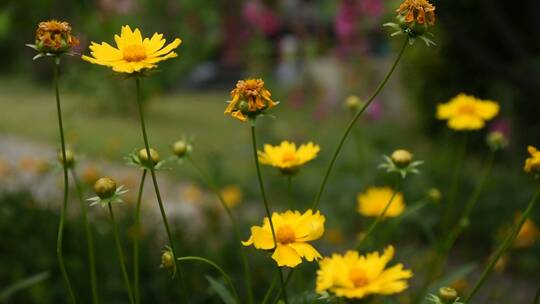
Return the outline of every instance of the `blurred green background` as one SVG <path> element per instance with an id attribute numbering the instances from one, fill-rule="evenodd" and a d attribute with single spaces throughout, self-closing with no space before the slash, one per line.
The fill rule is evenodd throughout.
<path id="1" fill-rule="evenodd" d="M 259 121 L 259 143 L 276 144 L 285 139 L 301 142 L 313 141 L 321 145 L 321 155 L 292 180 L 298 208 L 307 208 L 314 197 L 329 159 L 351 115 L 343 103 L 349 94 L 367 98 L 392 61 L 402 37 L 392 38 L 380 24 L 393 20 L 399 1 L 365 0 L 221 0 L 202 1 L 190 0 L 27 0 L 21 1 L 5 0 L 0 3 L 0 158 L 0 289 L 35 273 L 48 272 L 51 276 L 40 284 L 2 300 L 8 303 L 67 303 L 54 254 L 58 218 L 59 172 L 38 170 L 39 164 L 54 161 L 58 138 L 51 78 L 51 64 L 46 60 L 31 61 L 34 52 L 23 44 L 32 43 L 37 22 L 53 18 L 69 21 L 81 43 L 78 53 L 87 53 L 89 41 L 110 41 L 124 23 L 141 29 L 145 36 L 161 31 L 169 39 L 180 36 L 179 58 L 162 63 L 156 73 L 142 81 L 151 143 L 165 158 L 171 143 L 185 135 L 194 139 L 194 156 L 221 185 L 238 185 L 243 193 L 242 203 L 233 210 L 242 220 L 242 236 L 248 238 L 248 226 L 259 223 L 263 215 L 250 152 L 248 126 L 223 115 L 226 99 L 237 80 L 246 77 L 262 77 L 280 105 Z M 540 136 L 536 113 L 540 112 L 540 72 L 539 1 L 520 1 L 433 1 L 437 9 L 437 22 L 434 30 L 437 46 L 428 48 L 419 43 L 408 49 L 394 77 L 350 135 L 330 180 L 320 208 L 327 217 L 327 237 L 319 244 L 324 255 L 351 248 L 358 233 L 370 223 L 355 212 L 357 194 L 372 185 L 389 185 L 395 180 L 376 168 L 382 157 L 397 148 L 407 148 L 425 162 L 421 175 L 409 178 L 403 191 L 409 207 L 423 200 L 428 189 L 436 186 L 443 192 L 443 202 L 431 203 L 400 224 L 404 228 L 389 232 L 389 238 L 369 245 L 376 250 L 389 243 L 397 245 L 399 259 L 421 276 L 423 255 L 429 254 L 455 165 L 455 156 L 461 135 L 450 131 L 434 117 L 436 105 L 462 92 L 501 103 L 501 113 L 486 129 L 469 135 L 469 147 L 457 203 L 462 207 L 478 182 L 482 164 L 488 152 L 484 137 L 489 130 L 503 130 L 510 140 L 509 147 L 497 154 L 496 166 L 472 218 L 471 224 L 453 250 L 447 273 L 471 262 L 480 269 L 518 210 L 522 210 L 536 185 L 522 171 L 526 144 L 538 144 Z M 117 172 L 125 164 L 123 157 L 142 144 L 135 108 L 133 83 L 101 67 L 90 65 L 76 56 L 63 59 L 61 84 L 67 141 L 81 156 L 81 175 L 90 175 L 90 168 L 97 167 L 100 173 L 122 176 L 137 187 L 138 171 Z M 174 223 L 182 255 L 196 254 L 213 259 L 232 273 L 241 290 L 242 283 L 236 244 L 217 201 L 189 166 L 171 164 L 171 169 L 160 174 L 172 184 L 166 192 L 172 210 L 186 208 L 201 218 L 197 225 L 180 215 Z M 528 248 L 511 250 L 507 267 L 492 280 L 478 303 L 525 303 L 531 300 L 540 279 L 540 246 L 537 241 Z M 170 303 L 178 299 L 179 289 L 158 266 L 163 243 L 161 225 L 148 225 L 143 244 L 143 302 Z M 99 259 L 100 291 L 105 303 L 125 302 L 121 277 L 112 248 L 110 229 L 103 210 L 92 208 Z M 66 260 L 79 297 L 89 302 L 83 231 L 74 208 L 66 233 Z M 201 273 L 219 276 L 200 265 L 186 265 L 192 297 L 190 303 L 220 303 Z M 274 169 L 263 169 L 274 210 L 286 209 L 285 180 Z M 271 278 L 271 265 L 263 254 L 249 249 L 257 284 L 256 294 L 262 295 Z M 313 290 L 315 264 L 302 269 L 293 291 Z M 122 222 L 128 262 L 130 249 L 129 234 L 132 205 L 127 204 Z M 463 290 L 477 276 L 474 272 L 461 279 Z M 153 204 L 151 188 L 147 188 L 149 209 Z M 540 214 L 536 210 L 532 218 L 540 223 Z M 407 303 L 405 296 L 393 300 Z M 86 196 L 92 196 L 88 183 Z M 419 283 L 412 283 L 411 293 Z"/>

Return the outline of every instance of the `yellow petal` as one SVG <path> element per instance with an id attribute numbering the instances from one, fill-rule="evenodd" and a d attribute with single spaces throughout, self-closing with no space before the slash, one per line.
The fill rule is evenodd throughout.
<path id="1" fill-rule="evenodd" d="M 277 263 L 279 267 L 285 266 L 293 268 L 301 263 L 301 259 L 297 252 L 294 249 L 287 245 L 282 245 L 278 244 L 278 245 L 272 256 L 272 257 Z"/>

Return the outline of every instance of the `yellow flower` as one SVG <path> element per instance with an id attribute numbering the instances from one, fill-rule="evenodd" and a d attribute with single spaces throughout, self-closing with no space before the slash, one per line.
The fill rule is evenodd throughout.
<path id="1" fill-rule="evenodd" d="M 533 172 L 540 172 L 540 152 L 536 148 L 532 146 L 528 146 L 527 150 L 529 151 L 530 157 L 526 159 L 524 167 L 524 171 L 528 173 Z"/>
<path id="2" fill-rule="evenodd" d="M 286 141 L 282 141 L 279 146 L 272 146 L 267 143 L 264 147 L 264 151 L 258 151 L 258 158 L 260 163 L 276 167 L 286 174 L 292 174 L 296 172 L 300 166 L 316 158 L 319 151 L 320 151 L 320 147 L 310 142 L 300 145 L 297 150 L 295 143 Z"/>
<path id="3" fill-rule="evenodd" d="M 538 228 L 535 223 L 531 219 L 527 219 L 524 223 L 514 241 L 513 247 L 518 248 L 524 248 L 532 246 L 540 237 L 540 232 Z M 519 213 L 516 217 L 516 221 L 519 221 L 520 215 Z"/>
<path id="4" fill-rule="evenodd" d="M 437 118 L 443 120 L 447 120 L 448 127 L 455 130 L 477 130 L 483 128 L 486 121 L 490 120 L 498 114 L 499 110 L 499 105 L 495 102 L 487 100 L 481 100 L 475 97 L 461 93 L 452 99 L 447 103 L 437 105 Z"/>
<path id="5" fill-rule="evenodd" d="M 220 193 L 226 205 L 230 208 L 232 208 L 239 204 L 242 200 L 243 196 L 242 191 L 239 186 L 234 185 L 230 185 L 232 186 L 227 186 L 222 189 Z"/>
<path id="6" fill-rule="evenodd" d="M 388 187 L 370 187 L 366 192 L 358 194 L 357 199 L 357 209 L 359 213 L 365 216 L 377 217 L 381 214 L 389 202 L 394 191 Z M 400 215 L 404 211 L 405 207 L 402 193 L 397 193 L 393 199 L 384 216 L 385 217 L 395 217 Z"/>
<path id="7" fill-rule="evenodd" d="M 177 53 L 172 51 L 180 45 L 181 41 L 178 37 L 171 43 L 164 47 L 166 41 L 163 37 L 163 34 L 154 33 L 152 37 L 143 39 L 140 31 L 137 27 L 133 32 L 128 25 L 122 27 L 120 36 L 115 34 L 116 48 L 105 42 L 98 44 L 93 41 L 90 47 L 92 57 L 83 55 L 82 59 L 94 64 L 110 67 L 116 72 L 132 74 L 142 72 L 157 67 L 157 63 L 172 58 L 177 57 Z"/>
<path id="8" fill-rule="evenodd" d="M 330 257 L 325 258 L 318 263 L 320 268 L 317 273 L 316 291 L 319 293 L 330 292 L 340 297 L 353 298 L 360 299 L 374 294 L 387 295 L 401 292 L 408 288 L 407 279 L 412 277 L 413 273 L 409 270 L 403 269 L 403 265 L 399 264 L 386 268 L 387 264 L 392 258 L 394 254 L 394 247 L 389 245 L 381 256 L 378 252 L 373 252 L 366 255 L 360 256 L 357 251 L 347 251 L 344 255 L 334 254 Z"/>
<path id="9" fill-rule="evenodd" d="M 197 185 L 193 184 L 187 184 L 181 193 L 180 199 L 189 203 L 196 204 L 198 204 L 202 202 L 203 198 L 203 192 Z"/>
<path id="10" fill-rule="evenodd" d="M 35 47 L 39 52 L 59 54 L 68 51 L 70 48 L 79 44 L 79 42 L 77 38 L 71 35 L 71 28 L 68 22 L 63 22 L 56 20 L 49 20 L 51 21 L 40 22 L 36 31 L 35 40 Z"/>
<path id="11" fill-rule="evenodd" d="M 272 258 L 277 262 L 278 266 L 294 267 L 301 263 L 302 258 L 311 261 L 321 258 L 321 256 L 317 250 L 307 243 L 320 238 L 324 232 L 324 227 L 325 217 L 317 211 L 315 214 L 310 209 L 301 215 L 299 211 L 287 211 L 283 213 L 272 213 L 272 221 L 275 231 L 276 247 L 273 238 L 270 223 L 267 217 L 264 218 L 262 226 L 253 226 L 251 229 L 251 235 L 249 239 L 241 244 L 245 246 L 253 245 L 256 249 L 273 250 Z"/>
<path id="12" fill-rule="evenodd" d="M 417 23 L 423 24 L 427 21 L 428 25 L 433 25 L 435 22 L 435 7 L 426 0 L 405 0 L 399 7 L 396 11 L 397 11 L 399 15 L 404 16 L 405 22 L 410 23 L 414 22 L 416 18 Z"/>
<path id="13" fill-rule="evenodd" d="M 248 117 L 253 118 L 260 114 L 265 110 L 273 107 L 279 103 L 272 100 L 270 91 L 265 88 L 263 79 L 247 79 L 238 81 L 235 88 L 230 93 L 232 99 L 223 114 L 228 114 L 242 121 L 246 121 Z"/>

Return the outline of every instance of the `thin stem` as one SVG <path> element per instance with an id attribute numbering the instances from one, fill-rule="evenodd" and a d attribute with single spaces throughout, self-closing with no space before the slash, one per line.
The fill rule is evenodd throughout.
<path id="1" fill-rule="evenodd" d="M 151 158 L 149 157 L 151 163 L 150 170 L 154 188 L 159 206 L 162 219 L 164 224 L 171 249 L 173 255 L 175 259 L 175 263 L 176 269 L 178 273 L 179 280 L 183 290 L 187 292 L 182 278 L 182 274 L 177 260 L 176 261 L 177 253 L 171 231 L 166 214 L 162 200 L 153 164 Z M 138 109 L 140 121 L 141 128 L 146 151 L 147 155 L 150 156 L 150 147 L 146 130 L 140 90 L 140 79 L 136 77 L 136 90 Z"/>
<path id="2" fill-rule="evenodd" d="M 323 194 L 327 181 L 332 170 L 335 162 L 343 146 L 346 139 L 360 117 L 365 111 L 368 107 L 378 95 L 384 87 L 393 73 L 405 50 L 408 44 L 408 38 L 406 38 L 400 51 L 398 55 L 392 65 L 390 69 L 385 76 L 382 81 L 377 87 L 365 104 L 352 119 L 349 124 L 341 138 L 328 166 L 322 181 L 318 192 L 313 203 L 312 208 L 314 212 L 318 208 L 322 194 Z"/>
<path id="3" fill-rule="evenodd" d="M 205 263 L 211 266 L 220 272 L 220 273 L 225 279 L 232 290 L 233 294 L 236 299 L 237 303 L 241 303 L 240 302 L 239 296 L 235 287 L 229 275 L 220 267 L 215 263 L 205 258 L 200 257 L 196 256 L 188 256 L 184 257 L 180 257 L 176 259 L 179 261 L 197 261 Z"/>
<path id="4" fill-rule="evenodd" d="M 280 295 L 284 296 L 282 297 L 286 304 L 287 302 L 288 304 L 288 298 L 287 294 L 286 285 L 283 275 L 283 272 L 281 268 L 279 267 L 278 266 L 280 282 L 281 284 Z M 279 295 L 278 296 L 279 298 Z"/>
<path id="5" fill-rule="evenodd" d="M 292 175 L 289 174 L 285 177 L 287 177 L 287 186 L 288 198 L 289 208 L 290 210 L 294 210 L 295 208 L 294 200 L 292 190 Z"/>
<path id="6" fill-rule="evenodd" d="M 233 215 L 231 210 L 225 201 L 217 185 L 203 169 L 190 157 L 187 158 L 191 164 L 196 170 L 204 181 L 216 195 L 230 220 L 233 227 L 234 232 L 236 241 L 240 247 L 240 253 L 243 265 L 244 273 L 244 279 L 246 286 L 246 290 L 248 298 L 249 303 L 253 303 L 253 293 L 252 286 L 249 263 L 246 255 L 244 246 L 241 243 L 241 239 L 239 230 L 237 222 Z"/>
<path id="7" fill-rule="evenodd" d="M 289 282 L 291 279 L 294 272 L 294 269 L 290 269 L 290 271 L 288 273 L 286 279 L 285 277 L 284 285 L 285 287 L 288 286 Z M 285 289 L 282 288 L 277 295 L 277 296 L 273 302 L 274 303 L 278 302 L 278 300 L 281 296 Z M 280 271 L 280 275 L 281 273 L 281 269 L 279 269 Z"/>
<path id="8" fill-rule="evenodd" d="M 266 213 L 269 220 L 272 236 L 274 243 L 274 250 L 276 249 L 277 245 L 275 231 L 269 206 L 265 190 L 257 154 L 256 134 L 255 129 L 255 120 L 251 120 L 251 129 L 252 147 L 253 155 L 257 173 L 258 180 L 263 201 Z M 284 284 L 283 276 L 282 275 L 281 268 L 277 266 L 279 270 L 280 280 L 281 285 L 283 292 L 283 299 L 286 304 L 288 304 L 287 296 L 285 291 L 286 287 Z"/>
<path id="9" fill-rule="evenodd" d="M 140 303 L 140 285 L 139 262 L 139 245 L 141 229 L 140 228 L 140 214 L 141 204 L 144 186 L 145 179 L 147 174 L 146 168 L 142 173 L 138 192 L 136 208 L 135 213 L 135 229 L 133 241 L 133 247 L 134 279 L 134 295 L 136 304 Z"/>
<path id="10" fill-rule="evenodd" d="M 463 213 L 451 232 L 448 236 L 443 248 L 444 252 L 448 252 L 451 248 L 457 239 L 464 228 L 469 219 L 472 212 L 477 203 L 486 183 L 488 180 L 492 170 L 494 162 L 495 156 L 495 151 L 491 150 L 486 161 L 480 182 L 478 184 L 473 194 L 468 201 Z"/>
<path id="11" fill-rule="evenodd" d="M 509 246 L 513 243 L 515 239 L 522 227 L 525 222 L 529 217 L 536 204 L 537 200 L 540 195 L 540 190 L 538 190 L 532 198 L 527 207 L 525 211 L 522 215 L 518 222 L 513 225 L 511 232 L 496 252 L 494 256 L 490 260 L 487 266 L 483 272 L 479 280 L 475 285 L 470 293 L 466 298 L 464 302 L 465 304 L 470 302 L 473 297 L 478 291 L 482 286 L 487 279 L 491 274 L 495 265 L 501 256 L 505 253 Z"/>
<path id="12" fill-rule="evenodd" d="M 444 215 L 443 222 L 442 220 L 443 229 L 447 229 L 451 222 L 454 214 L 454 207 L 456 198 L 459 188 L 459 183 L 463 166 L 464 160 L 466 155 L 468 138 L 466 132 L 462 138 L 457 151 L 457 156 L 453 166 L 454 166 L 454 171 L 447 204 L 445 204 Z"/>
<path id="13" fill-rule="evenodd" d="M 108 206 L 114 237 L 116 247 L 120 265 L 124 281 L 125 286 L 127 291 L 130 303 L 132 304 L 136 303 L 134 301 L 132 289 L 126 269 L 122 249 L 118 232 L 118 227 L 114 215 L 111 203 L 109 203 Z"/>
<path id="14" fill-rule="evenodd" d="M 274 289 L 278 279 L 279 274 L 276 270 L 276 272 L 274 275 L 269 288 L 268 289 L 263 299 L 262 304 L 266 304 L 268 300 L 269 300 L 273 290 Z"/>
<path id="15" fill-rule="evenodd" d="M 77 192 L 80 204 L 81 211 L 81 215 L 83 223 L 85 230 L 85 234 L 87 242 L 87 248 L 89 261 L 90 279 L 92 295 L 92 300 L 94 304 L 99 304 L 99 297 L 97 287 L 96 265 L 95 258 L 95 252 L 94 248 L 93 235 L 91 227 L 88 221 L 87 210 L 87 206 L 85 201 L 83 197 L 82 189 L 77 175 L 74 169 L 72 167 L 71 172 Z"/>
<path id="16" fill-rule="evenodd" d="M 536 294 L 532 304 L 540 304 L 540 287 L 539 287 Z"/>
<path id="17" fill-rule="evenodd" d="M 393 190 L 393 192 L 388 202 L 385 206 L 383 210 L 376 218 L 369 227 L 366 233 L 362 239 L 359 242 L 356 247 L 356 249 L 358 252 L 361 248 L 364 242 L 366 241 L 377 226 L 380 221 L 384 218 L 392 203 L 394 199 L 398 193 L 403 179 L 400 178 L 396 184 L 396 185 Z"/>
<path id="18" fill-rule="evenodd" d="M 65 266 L 63 254 L 63 237 L 66 213 L 67 211 L 69 182 L 68 173 L 68 168 L 63 165 L 64 183 L 64 190 L 63 205 L 61 210 L 60 221 L 58 228 L 56 252 L 59 265 L 64 282 L 68 290 L 70 300 L 72 303 L 76 303 L 74 292 Z M 66 158 L 66 152 L 61 108 L 59 89 L 59 58 L 56 58 L 54 65 L 54 80 L 56 100 L 57 116 L 58 120 L 60 137 L 61 142 L 62 156 L 65 163 Z"/>

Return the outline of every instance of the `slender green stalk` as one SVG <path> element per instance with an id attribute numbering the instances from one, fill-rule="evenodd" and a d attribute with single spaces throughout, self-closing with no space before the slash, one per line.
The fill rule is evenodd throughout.
<path id="1" fill-rule="evenodd" d="M 118 227 L 115 218 L 111 203 L 109 203 L 108 206 L 114 237 L 116 247 L 120 265 L 123 277 L 126 290 L 128 294 L 130 304 L 134 304 L 135 303 L 131 286 L 127 272 L 124 260 L 123 253 L 119 236 L 118 231 Z"/>
<path id="2" fill-rule="evenodd" d="M 444 212 L 444 217 L 442 222 L 443 226 L 442 225 L 443 230 L 447 229 L 450 225 L 454 215 L 454 208 L 455 202 L 459 188 L 461 176 L 462 171 L 467 149 L 467 144 L 468 140 L 467 133 L 465 133 L 462 138 L 457 151 L 457 156 L 455 161 L 452 165 L 454 168 L 453 176 L 451 186 L 449 191 L 448 200 L 445 205 Z"/>
<path id="3" fill-rule="evenodd" d="M 183 290 L 187 292 L 185 287 L 180 269 L 178 262 L 175 258 L 178 256 L 167 217 L 162 200 L 157 180 L 153 162 L 150 167 L 150 171 L 156 195 L 157 200 L 159 205 L 161 215 L 166 231 L 172 253 L 175 259 L 175 265 L 178 272 L 178 277 Z M 137 102 L 140 121 L 141 128 L 143 136 L 144 143 L 147 155 L 150 156 L 150 147 L 146 130 L 140 90 L 140 79 L 136 77 L 136 88 Z M 151 158 L 149 157 L 150 162 L 152 162 Z"/>
<path id="4" fill-rule="evenodd" d="M 268 202 L 265 190 L 257 154 L 256 132 L 255 131 L 255 121 L 254 118 L 251 122 L 251 130 L 252 148 L 257 174 L 260 189 L 265 209 L 269 222 L 274 243 L 274 251 L 277 247 L 276 236 L 275 231 L 272 219 L 272 215 L 270 211 Z M 286 304 L 288 304 L 287 296 L 285 291 L 286 287 L 284 283 L 283 277 L 280 266 L 277 266 L 279 270 L 280 280 L 281 285 L 283 292 L 283 299 Z"/>
<path id="5" fill-rule="evenodd" d="M 356 247 L 356 249 L 358 252 L 361 248 L 364 242 L 366 241 L 377 226 L 380 221 L 384 218 L 393 201 L 395 197 L 398 193 L 403 179 L 400 178 L 396 184 L 396 185 L 393 190 L 393 192 L 388 202 L 385 206 L 383 210 L 376 218 L 369 227 L 366 233 L 362 239 L 359 242 Z"/>
<path id="6" fill-rule="evenodd" d="M 93 238 L 93 233 L 90 225 L 88 221 L 87 211 L 87 207 L 86 202 L 83 197 L 82 188 L 77 175 L 74 169 L 72 167 L 71 172 L 76 188 L 78 196 L 80 202 L 81 214 L 82 219 L 85 230 L 85 234 L 87 242 L 87 248 L 89 261 L 90 279 L 92 295 L 92 302 L 95 304 L 99 304 L 99 297 L 97 287 L 96 265 L 95 258 L 95 254 Z"/>
<path id="7" fill-rule="evenodd" d="M 464 304 L 469 303 L 474 296 L 482 286 L 487 279 L 491 274 L 497 262 L 502 255 L 506 252 L 509 247 L 514 241 L 526 220 L 528 219 L 531 213 L 535 206 L 539 196 L 540 196 L 540 190 L 538 190 L 532 198 L 527 207 L 525 211 L 521 216 L 518 222 L 514 224 L 509 235 L 508 236 L 495 253 L 490 260 L 487 266 L 483 272 L 480 278 L 473 288 L 469 295 L 465 299 Z"/>
<path id="8" fill-rule="evenodd" d="M 288 201 L 289 209 L 292 210 L 296 209 L 295 208 L 294 200 L 292 190 L 292 175 L 288 174 L 290 175 L 285 176 L 287 177 L 287 183 Z"/>
<path id="9" fill-rule="evenodd" d="M 189 161 L 199 174 L 205 183 L 208 185 L 218 198 L 222 206 L 225 210 L 228 217 L 232 224 L 235 236 L 236 241 L 240 247 L 240 251 L 244 272 L 244 279 L 249 303 L 253 303 L 253 293 L 252 286 L 249 263 L 246 255 L 244 246 L 241 243 L 241 239 L 239 230 L 237 222 L 233 215 L 231 210 L 225 201 L 217 185 L 195 161 L 191 157 L 187 157 Z"/>
<path id="10" fill-rule="evenodd" d="M 215 263 L 205 258 L 196 256 L 186 256 L 184 257 L 180 257 L 176 259 L 179 261 L 197 261 L 205 263 L 211 266 L 220 272 L 220 273 L 225 279 L 232 290 L 233 294 L 236 299 L 237 303 L 240 303 L 240 299 L 237 291 L 229 275 L 220 267 Z"/>
<path id="11" fill-rule="evenodd" d="M 264 304 L 266 304 L 270 298 L 273 291 L 273 289 L 274 289 L 278 279 L 279 273 L 277 270 L 276 273 L 273 277 L 270 285 L 261 303 Z"/>
<path id="12" fill-rule="evenodd" d="M 294 271 L 293 267 L 288 273 L 286 279 L 285 277 L 284 286 L 287 287 L 293 275 Z M 277 295 L 273 303 L 277 303 L 281 296 L 284 291 L 284 289 L 282 288 Z M 281 268 L 280 271 L 281 273 Z"/>
<path id="13" fill-rule="evenodd" d="M 402 47 L 398 55 L 392 65 L 390 69 L 385 76 L 382 81 L 377 87 L 373 93 L 361 109 L 357 113 L 352 119 L 349 124 L 341 138 L 337 147 L 326 170 L 318 192 L 313 203 L 312 207 L 313 211 L 317 210 L 328 179 L 331 171 L 332 171 L 334 164 L 343 146 L 346 139 L 360 117 L 365 111 L 368 107 L 378 95 L 384 87 L 393 73 L 405 50 L 408 44 L 408 36 L 404 42 Z"/>
<path id="14" fill-rule="evenodd" d="M 540 287 L 539 287 L 536 294 L 532 304 L 540 304 Z"/>
<path id="15" fill-rule="evenodd" d="M 64 190 L 63 205 L 61 210 L 60 221 L 58 228 L 56 252 L 62 277 L 68 290 L 70 301 L 76 304 L 76 300 L 68 274 L 65 266 L 63 254 L 63 237 L 66 213 L 67 211 L 69 182 L 68 173 L 68 168 L 63 165 L 64 183 Z M 57 114 L 61 144 L 62 154 L 63 160 L 66 160 L 66 152 L 61 108 L 59 89 L 59 57 L 55 59 L 54 68 L 54 79 L 56 100 Z"/>
<path id="16" fill-rule="evenodd" d="M 491 150 L 486 161 L 480 181 L 477 186 L 473 194 L 468 201 L 463 213 L 459 220 L 456 223 L 453 229 L 449 235 L 444 245 L 444 251 L 447 252 L 449 251 L 457 239 L 464 228 L 465 223 L 467 223 L 473 210 L 477 203 L 487 181 L 490 177 L 495 157 L 495 151 Z"/>
<path id="17" fill-rule="evenodd" d="M 140 212 L 143 192 L 145 179 L 147 174 L 146 168 L 142 173 L 138 192 L 136 208 L 135 213 L 135 230 L 133 238 L 133 261 L 134 265 L 133 269 L 134 273 L 134 293 L 135 303 L 140 304 L 140 284 L 139 261 L 139 244 L 141 231 L 140 226 Z"/>

